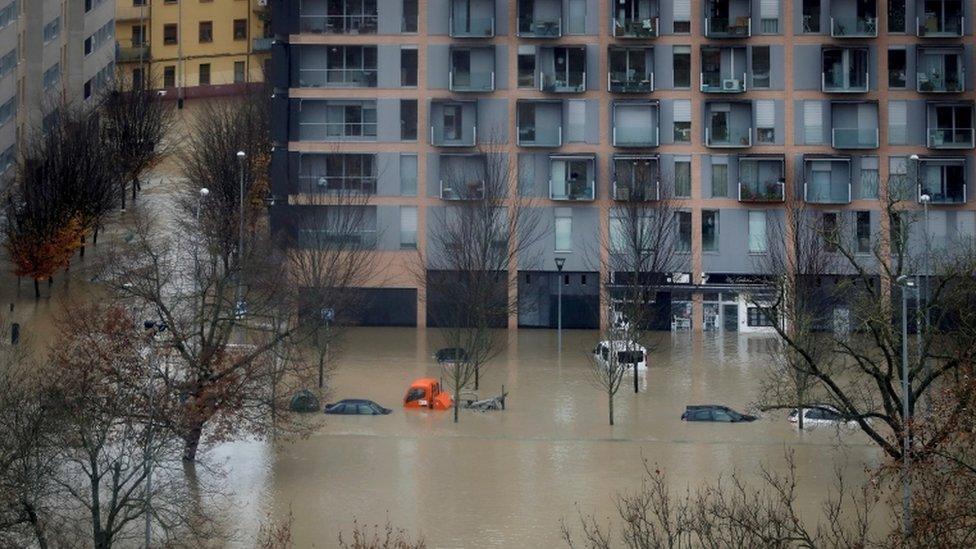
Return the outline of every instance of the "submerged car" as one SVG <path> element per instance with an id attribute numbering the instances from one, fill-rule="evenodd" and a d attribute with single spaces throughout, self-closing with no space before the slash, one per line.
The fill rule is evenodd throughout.
<path id="1" fill-rule="evenodd" d="M 466 362 L 469 360 L 469 356 L 466 350 L 462 348 L 453 347 L 449 348 L 444 348 L 440 349 L 435 353 L 434 358 L 439 364 L 459 362 Z"/>
<path id="2" fill-rule="evenodd" d="M 799 413 L 802 411 L 803 417 L 804 427 L 811 426 L 822 426 L 826 425 L 839 426 L 846 426 L 850 428 L 854 428 L 858 425 L 857 421 L 851 420 L 844 416 L 839 410 L 832 406 L 824 404 L 818 404 L 800 409 L 793 409 L 789 416 L 789 421 L 794 424 L 799 424 Z"/>
<path id="3" fill-rule="evenodd" d="M 727 407 L 718 405 L 689 405 L 680 418 L 685 421 L 718 422 L 748 422 L 755 421 L 758 417 L 737 412 Z"/>
<path id="4" fill-rule="evenodd" d="M 438 410 L 446 410 L 453 407 L 454 400 L 450 393 L 442 390 L 439 380 L 431 378 L 420 378 L 411 383 L 404 398 L 404 407 L 418 409 L 424 408 Z"/>
<path id="5" fill-rule="evenodd" d="M 629 370 L 636 364 L 638 370 L 641 371 L 647 369 L 646 358 L 647 353 L 645 347 L 633 341 L 617 340 L 612 341 L 604 340 L 597 344 L 593 351 L 593 355 L 595 360 L 605 367 L 609 365 L 612 357 L 611 353 L 616 353 L 616 364 Z"/>
<path id="6" fill-rule="evenodd" d="M 345 399 L 332 404 L 326 405 L 324 413 L 328 414 L 343 415 L 385 415 L 390 414 L 392 410 L 384 407 L 370 400 L 362 399 Z"/>

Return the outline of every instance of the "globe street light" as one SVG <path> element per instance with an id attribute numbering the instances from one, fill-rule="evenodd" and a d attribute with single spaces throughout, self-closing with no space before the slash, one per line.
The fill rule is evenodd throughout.
<path id="1" fill-rule="evenodd" d="M 235 315 L 240 316 L 244 314 L 244 310 L 242 292 L 243 266 L 244 217 L 245 216 L 244 203 L 244 162 L 247 154 L 243 151 L 237 151 L 236 156 L 239 161 L 240 174 L 239 185 L 239 238 L 237 256 L 238 254 L 238 266 L 239 270 L 238 277 Z"/>
<path id="2" fill-rule="evenodd" d="M 895 282 L 901 287 L 902 301 L 902 358 L 901 362 L 902 384 L 903 434 L 903 524 L 904 535 L 908 536 L 912 529 L 911 506 L 910 459 L 911 440 L 910 435 L 911 409 L 911 397 L 909 379 L 908 354 L 907 311 L 908 294 L 913 288 L 916 292 L 916 300 L 918 300 L 918 289 L 913 280 L 905 275 L 900 275 Z"/>

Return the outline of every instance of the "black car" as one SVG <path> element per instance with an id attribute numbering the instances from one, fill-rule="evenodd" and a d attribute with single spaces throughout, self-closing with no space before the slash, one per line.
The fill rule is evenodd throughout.
<path id="1" fill-rule="evenodd" d="M 443 363 L 462 362 L 469 362 L 469 356 L 466 350 L 462 348 L 452 347 L 450 348 L 444 348 L 440 349 L 435 353 L 434 357 L 439 364 Z"/>
<path id="2" fill-rule="evenodd" d="M 326 405 L 324 413 L 328 414 L 351 415 L 383 415 L 390 414 L 392 410 L 385 408 L 370 400 L 360 399 L 346 399 L 332 404 Z"/>
<path id="3" fill-rule="evenodd" d="M 755 421 L 757 417 L 750 415 L 739 413 L 725 406 L 713 405 L 689 405 L 681 417 L 682 420 L 687 421 L 730 422 L 748 422 Z"/>

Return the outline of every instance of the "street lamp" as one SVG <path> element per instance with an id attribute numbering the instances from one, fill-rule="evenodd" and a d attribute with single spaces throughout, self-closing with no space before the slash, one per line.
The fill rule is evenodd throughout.
<path id="1" fill-rule="evenodd" d="M 902 301 L 902 358 L 901 362 L 902 384 L 903 432 L 903 535 L 908 536 L 912 529 L 911 506 L 910 459 L 911 440 L 910 436 L 911 406 L 910 402 L 911 396 L 909 378 L 908 356 L 907 307 L 909 290 L 914 289 L 918 298 L 918 289 L 914 282 L 907 275 L 900 275 L 895 282 L 901 287 Z"/>
<path id="2" fill-rule="evenodd" d="M 561 274 L 557 276 L 558 303 L 557 308 L 557 344 L 558 350 L 561 354 L 562 344 L 562 278 L 561 273 L 565 263 L 565 257 L 555 257 L 556 270 Z"/>
<path id="3" fill-rule="evenodd" d="M 242 150 L 235 153 L 239 163 L 240 172 L 239 187 L 239 238 L 237 254 L 238 256 L 238 279 L 236 295 L 236 315 L 240 316 L 244 314 L 244 308 L 242 300 L 243 256 L 244 226 L 244 218 L 245 214 L 244 205 L 244 181 L 245 177 L 244 162 L 246 158 L 246 153 Z"/>
<path id="4" fill-rule="evenodd" d="M 924 224 L 923 269 L 922 276 L 919 277 L 918 296 L 919 317 L 923 314 L 922 303 L 922 299 L 925 299 L 924 320 L 925 334 L 929 334 L 929 326 L 930 320 L 927 307 L 928 293 L 928 277 L 930 277 L 930 245 L 929 222 L 929 214 L 928 207 L 931 201 L 931 196 L 927 193 L 920 195 L 919 200 L 923 206 L 924 218 Z M 926 376 L 929 374 L 927 359 L 922 354 L 922 332 L 919 328 L 918 340 L 919 352 L 920 354 L 919 359 L 922 363 Z M 929 406 L 929 401 L 927 398 L 925 406 Z"/>

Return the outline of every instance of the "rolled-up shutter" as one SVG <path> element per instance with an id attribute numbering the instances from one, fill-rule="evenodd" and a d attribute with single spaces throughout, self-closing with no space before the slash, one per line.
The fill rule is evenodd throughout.
<path id="1" fill-rule="evenodd" d="M 803 118 L 804 126 L 803 135 L 805 144 L 823 144 L 823 131 L 822 127 L 823 123 L 823 105 L 821 101 L 803 101 Z"/>
<path id="2" fill-rule="evenodd" d="M 673 11 L 673 21 L 691 21 L 691 11 L 690 0 L 674 0 Z"/>
<path id="3" fill-rule="evenodd" d="M 889 144 L 895 145 L 906 144 L 907 140 L 907 101 L 890 101 L 888 104 L 889 127 L 888 131 L 889 133 L 888 138 Z"/>
<path id="4" fill-rule="evenodd" d="M 673 122 L 691 122 L 691 104 L 690 100 L 673 100 Z"/>
<path id="5" fill-rule="evenodd" d="M 779 0 L 761 0 L 760 5 L 760 17 L 763 19 L 779 19 Z"/>
<path id="6" fill-rule="evenodd" d="M 773 100 L 756 100 L 756 128 L 773 128 L 775 125 L 775 109 Z"/>

